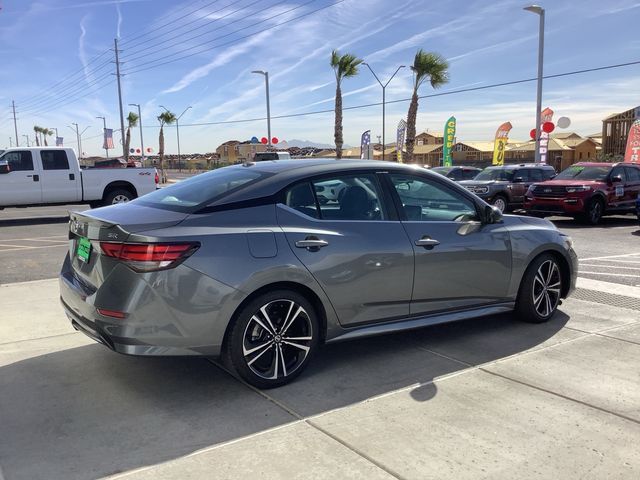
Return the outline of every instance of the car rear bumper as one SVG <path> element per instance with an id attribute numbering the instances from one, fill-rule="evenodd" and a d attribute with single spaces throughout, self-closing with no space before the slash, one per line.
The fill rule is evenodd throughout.
<path id="1" fill-rule="evenodd" d="M 573 216 L 585 212 L 585 203 L 584 199 L 575 197 L 559 198 L 543 198 L 535 197 L 525 199 L 524 208 L 528 213 L 533 213 L 555 215 L 566 215 Z"/>
<path id="2" fill-rule="evenodd" d="M 223 335 L 230 316 L 221 313 L 220 304 L 224 299 L 210 293 L 231 294 L 237 291 L 185 266 L 178 266 L 182 270 L 176 273 L 173 269 L 175 277 L 166 271 L 155 273 L 153 288 L 144 280 L 131 281 L 126 275 L 136 276 L 140 275 L 123 267 L 127 272 L 106 279 L 99 289 L 86 284 L 75 275 L 67 256 L 59 277 L 60 299 L 65 312 L 74 328 L 116 352 L 129 355 L 150 356 L 216 356 L 220 354 Z M 127 313 L 123 319 L 101 315 L 98 307 Z M 198 295 L 199 290 L 210 296 L 200 299 Z M 174 286 L 178 291 L 171 293 Z M 130 286 L 123 290 L 122 285 Z M 219 302 L 217 306 L 212 303 Z"/>

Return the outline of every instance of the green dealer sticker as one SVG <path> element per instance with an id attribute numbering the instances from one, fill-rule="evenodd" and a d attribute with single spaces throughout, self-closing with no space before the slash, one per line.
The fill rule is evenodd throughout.
<path id="1" fill-rule="evenodd" d="M 80 237 L 77 248 L 77 256 L 80 261 L 87 262 L 89 261 L 91 249 L 91 244 L 88 238 Z"/>

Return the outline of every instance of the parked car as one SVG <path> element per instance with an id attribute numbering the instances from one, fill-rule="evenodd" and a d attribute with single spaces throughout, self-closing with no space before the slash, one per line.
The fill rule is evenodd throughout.
<path id="1" fill-rule="evenodd" d="M 285 162 L 260 162 L 222 168 L 187 179 L 125 204 L 70 214 L 70 247 L 60 274 L 61 303 L 73 326 L 116 352 L 135 355 L 194 355 L 219 356 L 246 381 L 261 388 L 283 385 L 300 374 L 321 344 L 515 310 L 519 319 L 531 322 L 549 321 L 559 304 L 574 288 L 577 272 L 577 258 L 569 238 L 544 219 L 502 214 L 452 181 L 426 170 L 390 162 L 310 159 Z M 340 202 L 320 204 L 314 186 L 336 181 L 348 185 Z"/>
<path id="2" fill-rule="evenodd" d="M 460 184 L 490 204 L 495 206 L 502 212 L 515 209 L 523 206 L 525 194 L 532 183 L 546 180 L 554 177 L 556 172 L 551 166 L 544 164 L 520 164 L 488 167 L 481 171 L 473 180 L 461 181 Z"/>
<path id="3" fill-rule="evenodd" d="M 317 182 L 314 187 L 318 201 L 322 204 L 325 204 L 332 201 L 340 201 L 348 185 L 344 182 L 339 180 L 337 181 L 330 180 L 332 181 L 321 182 Z"/>
<path id="4" fill-rule="evenodd" d="M 617 163 L 618 164 L 584 162 L 579 162 L 565 169 L 552 180 L 532 185 L 526 194 L 525 208 L 528 213 L 540 215 L 564 215 L 583 220 L 593 225 L 598 224 L 603 215 L 634 213 L 636 200 L 640 192 L 640 165 Z"/>
<path id="5" fill-rule="evenodd" d="M 639 195 L 636 200 L 636 213 L 638 220 L 639 226 L 640 224 L 640 195 Z"/>
<path id="6" fill-rule="evenodd" d="M 73 204 L 88 203 L 93 207 L 116 203 L 126 202 L 155 190 L 159 179 L 155 168 L 139 169 L 81 169 L 73 149 L 54 147 L 34 147 L 32 148 L 11 148 L 0 155 L 0 209 L 7 207 L 18 207 L 53 204 Z"/>
<path id="7" fill-rule="evenodd" d="M 431 170 L 455 181 L 470 180 L 474 179 L 482 170 L 482 169 L 474 167 L 458 166 L 454 166 L 452 167 L 435 167 L 431 169 Z"/>
<path id="8" fill-rule="evenodd" d="M 289 160 L 292 158 L 288 152 L 256 152 L 252 160 L 258 162 L 256 161 L 275 160 Z"/>

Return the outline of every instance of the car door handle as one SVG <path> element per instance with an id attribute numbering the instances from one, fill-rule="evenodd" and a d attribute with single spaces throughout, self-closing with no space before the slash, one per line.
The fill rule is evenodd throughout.
<path id="1" fill-rule="evenodd" d="M 415 245 L 417 246 L 421 246 L 427 249 L 431 249 L 436 246 L 440 244 L 440 242 L 427 236 L 424 236 L 420 239 L 415 241 Z"/>
<path id="2" fill-rule="evenodd" d="M 310 236 L 302 240 L 296 241 L 294 245 L 298 248 L 305 248 L 311 251 L 318 251 L 322 247 L 329 245 L 330 244 L 326 241 L 316 237 Z"/>

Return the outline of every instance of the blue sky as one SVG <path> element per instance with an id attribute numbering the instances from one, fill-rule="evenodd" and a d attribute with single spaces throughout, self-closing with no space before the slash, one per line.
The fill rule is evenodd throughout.
<path id="1" fill-rule="evenodd" d="M 75 134 L 67 127 L 73 122 L 90 127 L 85 134 L 82 148 L 89 154 L 100 153 L 101 116 L 107 117 L 107 127 L 119 128 L 117 92 L 113 77 L 113 38 L 120 37 L 124 73 L 123 92 L 126 116 L 128 103 L 142 104 L 145 145 L 157 149 L 158 121 L 161 104 L 178 114 L 188 106 L 193 106 L 181 119 L 180 134 L 182 152 L 210 152 L 225 140 L 266 136 L 266 121 L 190 126 L 198 123 L 230 121 L 265 117 L 264 80 L 251 70 L 269 70 L 271 79 L 271 112 L 275 116 L 333 109 L 335 79 L 328 63 L 332 48 L 362 56 L 385 82 L 400 64 L 410 65 L 417 48 L 438 52 L 450 61 L 450 82 L 438 93 L 536 76 L 538 17 L 521 9 L 527 2 L 510 0 L 479 1 L 371 0 L 227 0 L 0 0 L 0 59 L 4 69 L 0 79 L 0 147 L 6 146 L 14 135 L 10 109 L 11 99 L 16 99 L 19 134 L 32 134 L 33 125 L 57 127 L 66 144 L 75 148 Z M 640 16 L 640 3 L 636 0 L 548 0 L 540 3 L 546 10 L 545 75 L 640 60 L 637 21 Z M 458 139 L 491 141 L 498 125 L 507 120 L 513 124 L 511 138 L 526 139 L 535 122 L 535 82 L 420 100 L 417 130 L 441 130 L 450 114 L 458 118 Z M 570 129 L 586 135 L 600 130 L 604 116 L 640 105 L 640 64 L 628 67 L 545 80 L 543 105 L 572 120 Z M 272 120 L 272 134 L 282 139 L 305 139 L 325 143 L 333 143 L 333 113 Z M 373 140 L 381 133 L 381 106 L 344 111 L 344 135 L 346 144 L 358 145 L 361 132 L 371 128 Z M 344 80 L 343 101 L 345 107 L 380 102 L 382 90 L 364 66 L 357 77 Z M 411 95 L 411 71 L 406 67 L 387 87 L 387 101 L 406 99 Z M 407 114 L 408 102 L 387 104 L 387 143 L 392 141 L 396 123 Z M 176 153 L 175 128 L 167 132 L 167 152 Z M 422 95 L 434 93 L 428 84 L 419 91 Z M 139 146 L 137 130 L 131 145 Z"/>

